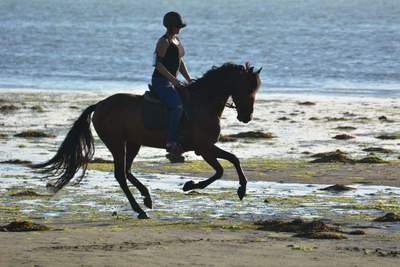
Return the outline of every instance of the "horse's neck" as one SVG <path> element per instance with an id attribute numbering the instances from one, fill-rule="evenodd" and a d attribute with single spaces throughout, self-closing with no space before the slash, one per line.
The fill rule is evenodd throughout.
<path id="1" fill-rule="evenodd" d="M 220 118 L 226 105 L 229 96 L 227 95 L 218 96 L 214 93 L 210 91 L 210 89 L 201 91 L 202 88 L 199 88 L 199 90 L 193 91 L 191 93 L 191 100 L 197 110 L 205 115 Z"/>

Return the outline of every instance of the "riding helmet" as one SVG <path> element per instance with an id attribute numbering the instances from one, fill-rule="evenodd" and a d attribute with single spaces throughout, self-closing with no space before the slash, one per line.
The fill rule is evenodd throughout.
<path id="1" fill-rule="evenodd" d="M 186 23 L 184 23 L 182 16 L 177 12 L 172 11 L 165 14 L 163 20 L 163 25 L 167 28 L 171 27 L 175 27 L 182 28 L 186 26 Z"/>

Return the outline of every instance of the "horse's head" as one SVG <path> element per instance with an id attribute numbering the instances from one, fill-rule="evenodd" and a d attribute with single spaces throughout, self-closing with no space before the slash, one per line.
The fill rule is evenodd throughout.
<path id="1" fill-rule="evenodd" d="M 255 96 L 261 84 L 261 81 L 259 77 L 262 68 L 254 72 L 254 67 L 250 67 L 249 63 L 246 63 L 244 69 L 240 74 L 235 80 L 235 83 L 232 89 L 232 99 L 236 107 L 237 111 L 237 118 L 240 122 L 247 123 L 252 120 L 253 112 L 253 108 L 255 100 Z"/>

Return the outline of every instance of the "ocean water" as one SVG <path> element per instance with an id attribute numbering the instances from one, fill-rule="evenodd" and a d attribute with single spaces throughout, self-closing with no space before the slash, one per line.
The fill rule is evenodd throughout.
<path id="1" fill-rule="evenodd" d="M 261 93 L 298 94 L 319 94 L 391 97 L 400 97 L 400 2 L 396 0 L 340 0 L 336 1 L 322 0 L 273 0 L 163 1 L 159 0 L 145 1 L 116 0 L 112 1 L 90 0 L 39 0 L 35 1 L 13 0 L 1 0 L 0 5 L 0 89 L 22 88 L 52 90 L 56 89 L 71 90 L 120 90 L 143 91 L 150 79 L 152 71 L 151 61 L 156 39 L 163 34 L 162 17 L 167 11 L 176 10 L 183 14 L 188 25 L 180 35 L 186 49 L 186 62 L 193 77 L 199 77 L 213 65 L 219 65 L 228 61 L 239 63 L 249 61 L 257 67 L 263 67 L 262 77 L 263 85 Z"/>

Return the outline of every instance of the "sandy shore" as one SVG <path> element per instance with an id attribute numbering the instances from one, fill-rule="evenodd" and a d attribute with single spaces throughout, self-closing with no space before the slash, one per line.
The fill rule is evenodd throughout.
<path id="1" fill-rule="evenodd" d="M 93 220 L 78 216 L 71 220 L 60 217 L 46 224 L 56 230 L 43 232 L 28 232 L 22 233 L 0 232 L 0 266 L 245 266 L 398 266 L 400 251 L 399 223 L 374 223 L 369 219 L 325 218 L 331 225 L 337 225 L 346 230 L 362 229 L 366 235 L 348 235 L 346 240 L 322 240 L 293 237 L 293 233 L 260 230 L 254 222 L 234 219 L 208 219 L 197 221 L 184 220 L 160 221 L 155 219 L 142 221 L 124 216 L 114 217 L 110 215 Z M 351 184 L 357 182 L 395 186 L 399 186 L 400 182 L 397 176 L 400 167 L 399 163 L 383 164 L 309 164 L 304 162 L 270 161 L 265 168 L 260 168 L 252 161 L 242 163 L 250 179 L 306 183 L 340 183 Z M 194 162 L 181 165 L 162 164 L 150 170 L 165 172 L 181 171 L 188 173 L 185 168 L 191 169 L 193 175 L 204 175 L 210 171 L 198 162 Z M 237 179 L 232 168 L 227 168 L 225 179 Z M 91 166 L 107 171 L 109 164 Z M 142 171 L 148 163 L 136 166 Z M 2 223 L 6 223 L 5 217 L 1 215 Z M 43 223 L 39 218 L 32 221 Z M 193 168 L 194 163 L 198 168 Z"/>
<path id="2" fill-rule="evenodd" d="M 368 229 L 367 236 L 356 236 L 346 240 L 307 240 L 293 237 L 286 233 L 276 233 L 250 229 L 227 229 L 216 227 L 211 228 L 200 224 L 186 224 L 164 225 L 151 222 L 135 223 L 109 222 L 89 226 L 73 226 L 61 231 L 26 233 L 0 233 L 0 266 L 7 266 L 398 266 L 399 256 L 390 256 L 390 253 L 400 253 L 399 239 L 392 239 L 376 238 L 382 234 L 382 230 Z"/>

